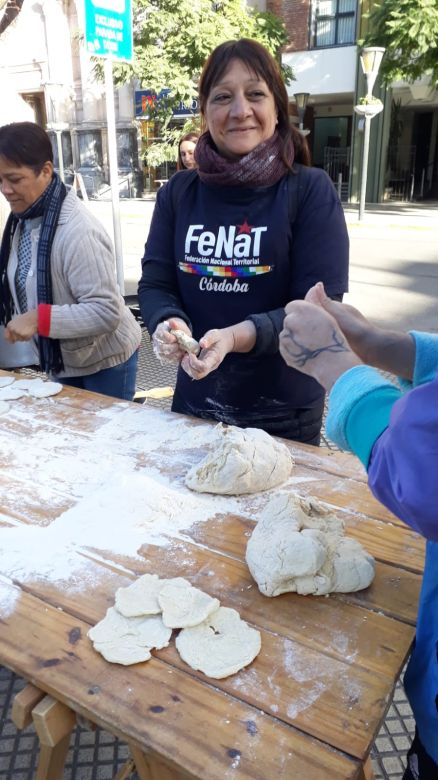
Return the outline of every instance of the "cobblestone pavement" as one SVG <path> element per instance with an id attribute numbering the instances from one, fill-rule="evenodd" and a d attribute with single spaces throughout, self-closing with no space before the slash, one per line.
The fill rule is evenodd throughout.
<path id="1" fill-rule="evenodd" d="M 32 726 L 19 733 L 10 719 L 13 698 L 26 683 L 7 669 L 0 667 L 0 780 L 33 780 L 36 774 L 38 751 L 38 741 Z M 64 780 L 110 780 L 126 761 L 129 754 L 127 745 L 100 729 L 89 731 L 79 725 L 73 732 L 64 774 Z M 414 720 L 400 680 L 395 689 L 394 696 L 383 725 L 372 750 L 372 762 L 376 780 L 401 780 L 406 763 L 405 756 L 414 732 Z M 138 394 L 152 388 L 174 386 L 175 368 L 162 366 L 153 354 L 147 332 L 144 331 L 137 381 Z M 171 398 L 147 399 L 148 404 L 169 410 Z M 334 446 L 324 438 L 326 445 Z M 135 772 L 130 780 L 137 778 Z M 299 778 L 289 780 L 305 780 Z"/>

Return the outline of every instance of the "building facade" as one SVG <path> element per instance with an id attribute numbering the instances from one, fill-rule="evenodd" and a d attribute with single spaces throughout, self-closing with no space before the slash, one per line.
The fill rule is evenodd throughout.
<path id="1" fill-rule="evenodd" d="M 356 0 L 267 0 L 267 9 L 283 18 L 287 29 L 289 41 L 283 53 L 283 62 L 293 68 L 296 79 L 288 88 L 290 99 L 294 103 L 294 93 L 309 93 L 305 121 L 314 164 L 327 170 L 339 188 L 343 200 L 357 201 L 360 187 L 360 173 L 363 138 L 363 120 L 355 114 L 354 107 L 367 90 L 362 73 L 356 41 L 363 37 L 366 22 L 364 14 L 370 7 Z M 367 185 L 367 201 L 378 202 L 385 199 L 410 200 L 417 198 L 438 198 L 438 92 L 431 87 L 429 79 L 425 77 L 413 85 L 401 82 L 392 84 L 390 88 L 375 88 L 375 95 L 384 102 L 384 112 L 372 120 Z"/>
<path id="2" fill-rule="evenodd" d="M 62 165 L 67 183 L 73 182 L 75 172 L 79 173 L 89 195 L 101 194 L 108 187 L 109 175 L 105 96 L 103 83 L 95 78 L 94 66 L 81 41 L 84 27 L 84 3 L 80 0 L 38 0 L 34 3 L 24 3 L 20 14 L 0 38 L 0 123 L 25 119 L 37 122 L 46 128 L 52 137 L 56 168 Z M 134 121 L 134 90 L 131 84 L 115 90 L 115 102 L 120 189 L 121 195 L 135 195 L 142 192 L 143 178 L 138 162 L 137 127 Z"/>
<path id="3" fill-rule="evenodd" d="M 108 191 L 109 174 L 104 85 L 95 76 L 93 63 L 82 42 L 84 23 L 84 0 L 38 0 L 33 3 L 25 3 L 18 17 L 0 38 L 0 123 L 25 118 L 35 120 L 48 129 L 52 136 L 56 165 L 64 170 L 67 183 L 73 181 L 75 172 L 80 174 L 88 194 L 96 196 Z M 289 41 L 282 54 L 283 61 L 294 69 L 296 80 L 288 87 L 292 121 L 297 121 L 294 95 L 301 92 L 309 95 L 304 121 L 314 165 L 325 168 L 333 179 L 343 200 L 358 201 L 364 122 L 355 114 L 354 107 L 366 91 L 356 41 L 364 34 L 364 4 L 358 0 L 251 0 L 251 6 L 271 11 L 284 19 Z M 367 201 L 376 202 L 386 199 L 403 200 L 438 197 L 438 93 L 425 78 L 412 85 L 400 82 L 388 88 L 375 87 L 375 93 L 384 103 L 384 111 L 372 120 L 367 183 Z M 138 95 L 133 84 L 115 90 L 115 100 L 120 188 L 121 196 L 139 196 L 145 185 L 152 190 L 174 171 L 173 162 L 152 170 L 143 166 L 143 146 L 156 139 L 156 127 L 143 110 L 137 111 Z M 173 119 L 177 123 L 190 114 L 190 109 Z"/>

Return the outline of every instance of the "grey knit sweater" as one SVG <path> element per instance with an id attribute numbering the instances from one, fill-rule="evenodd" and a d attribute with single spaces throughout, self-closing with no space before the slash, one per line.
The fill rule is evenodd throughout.
<path id="1" fill-rule="evenodd" d="M 53 293 L 49 337 L 60 340 L 65 370 L 59 377 L 84 376 L 124 363 L 141 344 L 141 328 L 126 305 L 116 282 L 114 253 L 110 239 L 101 224 L 77 197 L 74 191 L 70 188 L 63 204 L 51 251 L 51 272 Z M 37 307 L 36 286 L 36 263 L 39 226 L 32 233 L 32 261 L 26 285 L 28 311 Z M 17 312 L 19 311 L 14 284 L 19 236 L 19 227 L 14 236 L 8 267 L 8 278 Z"/>

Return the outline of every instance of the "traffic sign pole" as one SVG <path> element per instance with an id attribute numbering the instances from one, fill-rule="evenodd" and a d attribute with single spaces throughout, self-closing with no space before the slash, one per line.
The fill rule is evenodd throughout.
<path id="1" fill-rule="evenodd" d="M 117 279 L 122 296 L 125 294 L 123 257 L 121 232 L 120 211 L 118 170 L 116 131 L 114 99 L 114 89 L 112 67 L 112 62 L 110 58 L 105 58 L 104 64 L 106 104 L 109 166 L 112 206 L 114 241 Z"/>
<path id="2" fill-rule="evenodd" d="M 104 58 L 105 89 L 108 139 L 108 154 L 113 220 L 114 243 L 117 279 L 122 296 L 125 292 L 121 231 L 118 168 L 113 75 L 112 64 L 113 60 L 132 62 L 133 56 L 132 23 L 132 0 L 85 0 L 85 40 L 87 52 L 92 55 Z"/>

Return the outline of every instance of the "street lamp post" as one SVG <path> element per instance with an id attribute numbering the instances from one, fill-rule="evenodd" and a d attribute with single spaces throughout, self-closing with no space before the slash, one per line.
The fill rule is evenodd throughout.
<path id="1" fill-rule="evenodd" d="M 360 57 L 362 69 L 366 78 L 367 86 L 367 92 L 363 101 L 354 107 L 355 112 L 365 119 L 364 134 L 359 205 L 359 220 L 363 219 L 365 209 L 369 144 L 371 119 L 383 110 L 383 103 L 379 100 L 373 97 L 372 92 L 378 73 L 385 49 L 381 47 L 368 47 L 363 49 Z"/>
<path id="2" fill-rule="evenodd" d="M 307 135 L 309 132 L 308 130 L 304 130 L 304 117 L 310 93 L 303 92 L 301 93 L 295 93 L 294 95 L 296 102 L 297 111 L 299 122 L 299 130 L 303 135 Z"/>

